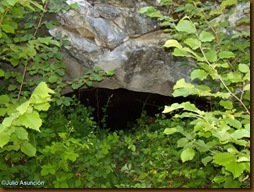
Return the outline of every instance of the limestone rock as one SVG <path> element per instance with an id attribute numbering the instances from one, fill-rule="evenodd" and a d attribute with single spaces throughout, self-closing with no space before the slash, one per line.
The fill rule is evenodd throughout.
<path id="1" fill-rule="evenodd" d="M 214 23 L 217 23 L 217 25 L 221 25 L 222 22 L 228 21 L 228 25 L 223 29 L 223 32 L 229 35 L 232 35 L 237 33 L 238 32 L 245 32 L 250 33 L 250 20 L 246 20 L 242 18 L 250 18 L 250 2 L 246 2 L 244 3 L 240 3 L 237 5 L 236 6 L 232 13 L 226 14 L 222 14 L 214 19 L 213 18 Z"/>
<path id="2" fill-rule="evenodd" d="M 144 92 L 157 93 L 163 95 L 171 95 L 173 86 L 178 79 L 184 78 L 188 81 L 190 67 L 180 65 L 171 54 L 163 48 L 163 44 L 169 37 L 169 35 L 160 30 L 156 19 L 152 19 L 138 13 L 139 8 L 149 5 L 157 6 L 157 1 L 146 0 L 140 1 L 128 0 L 130 1 L 112 0 L 105 1 L 101 0 L 90 1 L 82 0 L 67 0 L 69 4 L 77 2 L 80 8 L 59 14 L 60 26 L 50 31 L 51 35 L 55 36 L 56 34 L 67 35 L 72 44 L 71 46 L 65 48 L 64 55 L 65 61 L 68 65 L 67 74 L 65 78 L 69 80 L 82 75 L 87 70 L 92 68 L 96 65 L 101 67 L 105 70 L 115 70 L 115 75 L 111 78 L 107 78 L 103 81 L 99 83 L 94 83 L 94 87 L 108 88 L 111 89 L 124 88 L 130 90 Z M 64 92 L 71 92 L 70 88 Z"/>

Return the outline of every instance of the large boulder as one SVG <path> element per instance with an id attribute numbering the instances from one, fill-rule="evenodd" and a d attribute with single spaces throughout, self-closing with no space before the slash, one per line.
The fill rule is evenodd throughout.
<path id="1" fill-rule="evenodd" d="M 173 86 L 178 79 L 184 78 L 188 81 L 190 69 L 187 65 L 180 65 L 170 52 L 166 51 L 163 47 L 164 42 L 169 38 L 169 34 L 164 33 L 159 27 L 156 19 L 151 19 L 137 12 L 142 7 L 150 5 L 155 6 L 157 5 L 156 1 L 140 1 L 130 0 L 126 1 L 116 0 L 97 0 L 93 1 L 79 0 L 68 0 L 67 3 L 78 3 L 79 9 L 67 11 L 59 14 L 60 26 L 53 29 L 50 32 L 52 36 L 61 35 L 67 35 L 72 44 L 71 46 L 65 47 L 64 58 L 67 65 L 66 79 L 71 80 L 84 74 L 86 70 L 93 68 L 96 64 L 105 70 L 114 70 L 115 74 L 113 78 L 107 78 L 100 83 L 96 83 L 92 86 L 97 87 L 113 89 L 122 88 L 135 91 L 155 93 L 168 96 L 171 95 Z M 64 92 L 71 92 L 70 87 Z"/>

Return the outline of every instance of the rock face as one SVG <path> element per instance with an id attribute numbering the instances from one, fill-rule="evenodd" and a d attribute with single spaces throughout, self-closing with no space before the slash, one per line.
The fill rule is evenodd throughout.
<path id="1" fill-rule="evenodd" d="M 95 0 L 91 1 L 81 0 L 68 0 L 67 3 L 78 3 L 79 9 L 73 10 L 59 14 L 60 26 L 50 31 L 52 36 L 61 35 L 67 35 L 72 44 L 64 52 L 65 61 L 68 65 L 66 79 L 70 80 L 83 74 L 94 66 L 99 66 L 105 70 L 115 70 L 115 75 L 111 78 L 107 78 L 103 81 L 92 86 L 113 89 L 124 88 L 130 90 L 144 92 L 156 93 L 169 96 L 171 94 L 173 86 L 178 79 L 184 78 L 188 81 L 190 67 L 181 65 L 176 61 L 171 54 L 162 47 L 169 35 L 164 33 L 159 29 L 157 21 L 138 13 L 139 8 L 150 5 L 156 6 L 156 1 L 147 0 L 140 1 L 130 0 L 126 1 L 120 0 Z M 65 92 L 70 92 L 72 89 L 66 89 Z"/>
<path id="2" fill-rule="evenodd" d="M 95 66 L 99 66 L 105 70 L 115 70 L 115 75 L 111 78 L 107 78 L 103 81 L 92 86 L 96 87 L 114 89 L 123 88 L 134 91 L 154 93 L 169 96 L 171 95 L 173 86 L 178 79 L 183 78 L 188 82 L 189 78 L 190 67 L 186 65 L 181 65 L 169 52 L 164 50 L 162 46 L 169 37 L 169 35 L 160 30 L 157 21 L 147 17 L 138 13 L 139 9 L 145 6 L 158 6 L 158 1 L 150 0 L 67 0 L 67 4 L 77 3 L 80 9 L 72 10 L 59 14 L 60 26 L 50 31 L 52 36 L 61 35 L 67 35 L 72 44 L 71 46 L 65 48 L 64 55 L 64 59 L 68 66 L 65 79 L 70 80 L 83 75 L 87 70 Z M 228 19 L 231 26 L 235 26 L 240 30 L 249 31 L 249 26 L 244 25 L 241 29 L 236 25 L 236 21 L 249 13 L 249 3 L 245 3 L 237 6 L 236 10 Z M 71 88 L 66 88 L 65 93 L 72 92 Z M 217 22 L 224 17 L 220 16 L 214 20 Z"/>

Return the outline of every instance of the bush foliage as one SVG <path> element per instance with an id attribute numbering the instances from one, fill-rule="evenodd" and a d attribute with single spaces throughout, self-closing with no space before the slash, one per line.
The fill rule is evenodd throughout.
<path id="1" fill-rule="evenodd" d="M 174 1 L 160 0 L 162 12 L 152 7 L 141 8 L 140 13 L 159 20 L 163 29 L 171 35 L 163 46 L 175 56 L 196 64 L 190 75 L 192 82 L 187 82 L 183 79 L 179 80 L 174 87 L 173 97 L 195 96 L 211 102 L 211 110 L 202 111 L 191 102 L 175 103 L 165 107 L 162 114 L 157 114 L 153 123 L 149 123 L 149 116 L 144 111 L 128 131 L 119 130 L 113 132 L 99 127 L 92 117 L 93 108 L 81 105 L 76 98 L 65 97 L 60 93 L 68 85 L 75 89 L 85 86 L 92 86 L 93 81 L 102 81 L 104 76 L 113 76 L 113 71 L 104 71 L 97 67 L 71 82 L 64 82 L 65 66 L 60 48 L 70 44 L 66 37 L 52 38 L 45 32 L 59 22 L 47 19 L 47 14 L 52 14 L 78 8 L 77 4 L 67 5 L 61 0 L 1 0 L 0 5 L 0 76 L 1 80 L 0 99 L 0 170 L 1 186 L 7 188 L 112 188 L 223 188 L 250 188 L 250 182 L 250 36 L 249 32 L 230 26 L 228 19 L 232 15 L 237 4 L 236 0 L 226 0 L 214 3 L 189 0 L 179 4 Z M 238 26 L 249 25 L 249 18 L 244 17 L 236 22 Z M 43 183 L 21 185 L 25 181 L 42 181 Z M 249 6 L 244 11 L 249 14 Z M 218 21 L 218 15 L 224 16 Z M 169 119 L 168 114 L 174 117 Z"/>
<path id="2" fill-rule="evenodd" d="M 193 104 L 189 102 L 180 103 L 175 103 L 170 106 L 165 106 L 163 113 L 178 112 L 173 118 L 188 119 L 192 119 L 187 126 L 171 126 L 165 129 L 164 133 L 168 135 L 172 135 L 176 133 L 183 135 L 177 142 L 177 146 L 181 151 L 181 159 L 183 163 L 193 161 L 197 161 L 196 157 L 201 160 L 204 166 L 212 165 L 215 168 L 221 169 L 212 180 L 215 186 L 232 187 L 241 187 L 250 174 L 250 62 L 249 49 L 250 51 L 249 31 L 239 31 L 235 26 L 231 26 L 228 18 L 232 15 L 237 2 L 233 0 L 224 1 L 214 9 L 210 8 L 215 6 L 208 3 L 205 5 L 197 1 L 190 1 L 183 5 L 175 7 L 178 12 L 182 13 L 183 17 L 179 19 L 175 19 L 165 16 L 158 11 L 150 7 L 141 8 L 140 13 L 146 13 L 148 16 L 157 18 L 171 35 L 170 39 L 165 42 L 164 47 L 168 48 L 173 50 L 173 55 L 177 57 L 189 58 L 194 61 L 197 65 L 190 75 L 192 81 L 196 80 L 196 83 L 187 83 L 184 79 L 180 79 L 174 86 L 173 96 L 175 97 L 192 95 L 209 99 L 214 105 L 211 111 L 201 111 Z M 165 6 L 175 6 L 171 1 L 167 0 L 161 3 Z M 243 21 L 249 23 L 248 18 L 244 17 L 236 24 L 243 25 Z M 216 18 L 219 14 L 223 14 L 223 19 Z"/>

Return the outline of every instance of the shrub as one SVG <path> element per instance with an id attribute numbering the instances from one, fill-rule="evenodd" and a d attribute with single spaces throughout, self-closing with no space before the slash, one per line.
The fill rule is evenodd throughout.
<path id="1" fill-rule="evenodd" d="M 214 187 L 231 187 L 235 188 L 242 187 L 249 187 L 250 163 L 250 62 L 249 49 L 250 51 L 249 31 L 241 31 L 237 30 L 239 26 L 235 28 L 231 26 L 228 19 L 234 12 L 236 1 L 222 1 L 214 10 L 214 5 L 208 2 L 204 3 L 197 1 L 190 1 L 178 6 L 167 0 L 168 1 L 161 1 L 162 5 L 174 6 L 174 12 L 183 16 L 177 20 L 169 16 L 165 16 L 155 9 L 148 7 L 142 8 L 140 12 L 159 19 L 164 27 L 172 34 L 170 39 L 165 42 L 164 47 L 169 49 L 173 49 L 173 55 L 177 57 L 187 58 L 195 61 L 197 66 L 190 74 L 191 80 L 196 83 L 187 83 L 184 79 L 180 79 L 174 86 L 173 96 L 175 97 L 192 95 L 209 100 L 215 105 L 211 111 L 204 111 L 200 110 L 193 104 L 189 102 L 179 103 L 175 103 L 170 106 L 165 106 L 163 113 L 177 112 L 174 118 L 179 118 L 184 120 L 191 119 L 189 123 L 184 126 L 179 125 L 175 126 L 170 126 L 164 130 L 165 134 L 170 135 L 181 134 L 182 136 L 177 142 L 177 148 L 181 149 L 181 162 L 190 166 L 187 172 L 192 174 L 200 180 L 202 176 L 196 170 L 191 168 L 192 163 L 198 161 L 205 167 L 211 167 L 216 170 L 221 170 L 210 178 Z M 249 24 L 249 17 L 243 17 L 235 23 L 239 25 Z M 215 18 L 221 14 L 225 15 L 223 19 Z M 245 11 L 249 14 L 249 5 Z M 187 187 L 191 187 L 194 185 L 190 183 Z M 179 172 L 173 172 L 179 175 Z"/>

